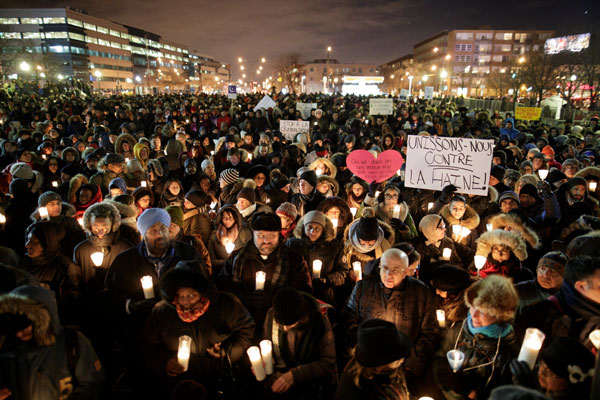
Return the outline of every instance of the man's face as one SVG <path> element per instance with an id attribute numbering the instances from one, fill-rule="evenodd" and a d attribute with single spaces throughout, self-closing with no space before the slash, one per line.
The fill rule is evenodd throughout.
<path id="1" fill-rule="evenodd" d="M 586 191 L 586 187 L 583 185 L 577 185 L 572 187 L 569 191 L 570 195 L 573 199 L 577 201 L 581 201 L 584 200 L 585 195 Z"/>
<path id="2" fill-rule="evenodd" d="M 502 213 L 507 213 L 519 207 L 518 203 L 513 199 L 504 199 L 500 204 L 500 206 Z"/>
<path id="3" fill-rule="evenodd" d="M 144 241 L 149 252 L 153 254 L 158 255 L 163 254 L 167 250 L 170 245 L 169 231 L 169 227 L 164 225 L 160 222 L 155 222 L 146 232 L 144 237 Z"/>
<path id="4" fill-rule="evenodd" d="M 319 224 L 310 222 L 312 223 L 304 225 L 304 230 L 305 234 L 309 239 L 312 242 L 316 242 L 321 236 L 323 232 L 323 226 Z"/>
<path id="5" fill-rule="evenodd" d="M 102 217 L 97 217 L 93 215 L 90 219 L 91 230 L 93 235 L 101 239 L 112 231 L 112 222 L 110 218 Z"/>
<path id="6" fill-rule="evenodd" d="M 27 240 L 25 244 L 27 255 L 28 257 L 32 258 L 36 258 L 41 256 L 44 250 L 39 240 L 36 236 L 31 233 L 27 236 Z"/>
<path id="7" fill-rule="evenodd" d="M 160 150 L 161 146 L 161 142 L 160 138 L 157 137 L 152 139 L 152 148 L 155 150 Z"/>
<path id="8" fill-rule="evenodd" d="M 171 222 L 170 226 L 169 227 L 169 238 L 172 240 L 176 240 L 177 237 L 181 229 L 176 223 Z"/>
<path id="9" fill-rule="evenodd" d="M 600 270 L 596 270 L 594 274 L 590 278 L 581 281 L 577 281 L 575 284 L 576 289 L 585 297 L 595 302 L 596 303 L 600 304 Z"/>
<path id="10" fill-rule="evenodd" d="M 279 243 L 279 232 L 275 231 L 254 231 L 253 235 L 254 243 L 256 247 L 262 255 L 268 255 L 272 253 L 275 249 Z"/>
<path id="11" fill-rule="evenodd" d="M 572 178 L 576 173 L 577 171 L 577 167 L 574 165 L 568 165 L 563 168 L 563 171 L 568 178 Z"/>
<path id="12" fill-rule="evenodd" d="M 407 275 L 408 271 L 408 263 L 396 257 L 382 257 L 380 265 L 380 276 L 382 283 L 386 288 L 391 289 L 398 287 L 402 282 Z"/>
<path id="13" fill-rule="evenodd" d="M 89 159 L 86 163 L 87 168 L 91 170 L 95 170 L 97 169 L 98 161 L 99 160 L 93 159 Z"/>
<path id="14" fill-rule="evenodd" d="M 236 207 L 237 205 L 238 210 L 242 211 L 251 206 L 251 202 L 244 198 L 241 198 L 241 197 L 237 199 Z"/>
<path id="15" fill-rule="evenodd" d="M 299 187 L 301 194 L 307 195 L 311 193 L 313 191 L 314 187 L 307 181 L 303 179 L 300 179 L 299 182 Z"/>
<path id="16" fill-rule="evenodd" d="M 536 199 L 532 196 L 528 194 L 521 193 L 520 195 L 519 193 L 519 197 L 521 204 L 521 206 L 525 208 L 532 206 L 536 203 Z"/>
<path id="17" fill-rule="evenodd" d="M 545 266 L 538 266 L 536 275 L 538 284 L 543 288 L 548 290 L 553 289 L 557 289 L 562 285 L 563 279 L 563 272 L 556 269 Z"/>
<path id="18" fill-rule="evenodd" d="M 60 201 L 56 200 L 55 200 L 48 202 L 46 205 L 47 210 L 50 217 L 58 217 L 61 213 L 62 209 L 62 205 Z"/>
<path id="19" fill-rule="evenodd" d="M 113 198 L 122 194 L 123 194 L 123 191 L 119 188 L 111 188 L 110 190 L 110 194 L 111 198 Z"/>
<path id="20" fill-rule="evenodd" d="M 533 168 L 536 171 L 543 167 L 543 161 L 539 158 L 535 158 L 532 160 Z"/>
<path id="21" fill-rule="evenodd" d="M 230 161 L 232 165 L 237 166 L 239 164 L 240 160 L 240 156 L 237 154 L 235 154 L 230 156 Z"/>
<path id="22" fill-rule="evenodd" d="M 190 310 L 200 301 L 201 297 L 200 293 L 194 289 L 182 287 L 177 292 L 177 302 L 180 306 L 186 310 Z"/>

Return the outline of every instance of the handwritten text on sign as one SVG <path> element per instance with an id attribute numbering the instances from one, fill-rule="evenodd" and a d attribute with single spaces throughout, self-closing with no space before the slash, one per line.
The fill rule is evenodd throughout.
<path id="1" fill-rule="evenodd" d="M 381 182 L 395 175 L 402 165 L 404 161 L 400 153 L 395 150 L 388 150 L 381 153 L 375 158 L 369 151 L 363 150 L 353 150 L 347 157 L 346 161 L 348 167 L 352 173 L 369 183 L 374 181 Z"/>
<path id="2" fill-rule="evenodd" d="M 519 120 L 539 120 L 541 116 L 541 111 L 542 111 L 541 107 L 516 107 L 515 112 L 515 118 Z"/>
<path id="3" fill-rule="evenodd" d="M 378 99 L 369 99 L 369 115 L 393 115 L 393 99 L 389 98 L 380 98 Z"/>
<path id="4" fill-rule="evenodd" d="M 485 140 L 429 136 L 418 136 L 412 135 L 408 137 L 407 146 L 405 186 L 433 190 L 440 190 L 447 185 L 452 184 L 457 187 L 459 193 L 464 193 L 482 195 L 487 195 L 494 144 L 494 140 Z"/>
<path id="5" fill-rule="evenodd" d="M 309 132 L 310 126 L 309 121 L 284 120 L 280 120 L 280 131 L 287 140 L 293 140 L 296 133 Z"/>

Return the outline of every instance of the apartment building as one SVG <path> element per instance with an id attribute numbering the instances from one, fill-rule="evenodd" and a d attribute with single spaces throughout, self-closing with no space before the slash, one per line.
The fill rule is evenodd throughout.
<path id="1" fill-rule="evenodd" d="M 301 92 L 308 93 L 318 92 L 323 93 L 344 92 L 344 87 L 356 85 L 372 86 L 375 85 L 378 87 L 383 80 L 376 64 L 339 63 L 337 59 L 318 59 L 306 63 L 299 67 L 299 76 L 301 80 Z M 352 77 L 352 82 L 345 83 L 347 77 Z"/>

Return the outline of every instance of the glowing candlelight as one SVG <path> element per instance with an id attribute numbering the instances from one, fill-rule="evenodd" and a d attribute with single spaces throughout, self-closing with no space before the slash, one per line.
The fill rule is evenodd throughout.
<path id="1" fill-rule="evenodd" d="M 229 242 L 225 244 L 225 247 L 227 254 L 231 254 L 235 248 L 235 244 L 233 242 Z"/>
<path id="2" fill-rule="evenodd" d="M 362 280 L 362 268 L 361 263 L 360 261 L 356 261 L 352 263 L 354 275 L 357 277 L 357 280 Z"/>
<path id="3" fill-rule="evenodd" d="M 141 187 L 147 187 L 147 182 L 145 181 L 141 181 Z"/>
<path id="4" fill-rule="evenodd" d="M 145 299 L 149 299 L 154 298 L 153 282 L 152 277 L 147 275 L 148 276 L 144 276 L 140 279 L 144 294 Z"/>
<path id="5" fill-rule="evenodd" d="M 548 172 L 550 172 L 546 169 L 541 169 L 537 171 L 541 180 L 545 180 L 548 175 Z"/>
<path id="6" fill-rule="evenodd" d="M 524 339 L 518 358 L 519 361 L 525 361 L 533 371 L 535 364 L 539 352 L 542 346 L 545 336 L 543 332 L 535 328 L 528 328 L 525 335 Z"/>
<path id="7" fill-rule="evenodd" d="M 486 230 L 489 232 L 493 230 L 493 225 L 489 223 L 487 224 L 486 225 Z"/>
<path id="8" fill-rule="evenodd" d="M 81 217 L 77 219 L 77 221 L 82 228 L 84 226 L 83 217 Z"/>
<path id="9" fill-rule="evenodd" d="M 256 272 L 255 290 L 259 291 L 264 290 L 264 288 L 266 277 L 266 273 L 263 271 Z"/>
<path id="10" fill-rule="evenodd" d="M 357 208 L 355 207 L 351 207 L 350 210 L 353 217 L 353 218 L 355 217 L 357 212 Z"/>
<path id="11" fill-rule="evenodd" d="M 334 228 L 335 229 L 337 229 L 338 225 L 338 219 L 336 218 L 332 218 L 331 221 Z"/>
<path id="12" fill-rule="evenodd" d="M 93 263 L 96 267 L 100 267 L 102 265 L 104 256 L 103 252 L 95 252 L 91 254 L 90 257 Z"/>
<path id="13" fill-rule="evenodd" d="M 455 372 L 456 372 L 461 368 L 465 358 L 464 353 L 458 350 L 451 350 L 447 352 L 447 358 L 450 366 L 454 373 Z"/>
<path id="14" fill-rule="evenodd" d="M 38 211 L 41 218 L 44 219 L 49 219 L 49 215 L 48 211 L 46 207 L 39 207 Z"/>
<path id="15" fill-rule="evenodd" d="M 591 181 L 588 185 L 589 191 L 595 192 L 597 187 L 597 182 Z"/>
<path id="16" fill-rule="evenodd" d="M 442 259 L 446 261 L 449 261 L 452 253 L 452 250 L 449 248 L 444 248 L 442 254 Z"/>
<path id="17" fill-rule="evenodd" d="M 252 159 L 252 154 L 250 153 L 248 153 L 248 156 L 247 161 L 251 161 Z"/>
<path id="18" fill-rule="evenodd" d="M 187 371 L 189 365 L 189 361 L 191 350 L 191 336 L 184 335 L 179 337 L 179 344 L 177 356 L 177 360 L 180 365 L 184 368 L 184 372 Z"/>
<path id="19" fill-rule="evenodd" d="M 316 175 L 319 176 L 323 174 L 323 170 L 321 168 L 317 168 L 315 171 Z"/>
<path id="20" fill-rule="evenodd" d="M 376 191 L 375 193 L 375 197 L 378 198 L 381 192 L 380 191 Z"/>
<path id="21" fill-rule="evenodd" d="M 427 207 L 428 211 L 432 209 L 434 205 L 434 204 L 433 202 L 429 202 Z"/>
<path id="22" fill-rule="evenodd" d="M 482 255 L 475 255 L 474 258 L 474 263 L 477 270 L 477 276 L 480 276 L 480 271 L 484 266 L 487 260 L 487 257 Z"/>
<path id="23" fill-rule="evenodd" d="M 129 162 L 131 160 L 129 158 L 125 158 L 125 162 Z"/>
<path id="24" fill-rule="evenodd" d="M 215 201 L 211 202 L 210 207 L 213 211 L 217 205 L 217 202 L 213 202 Z"/>
<path id="25" fill-rule="evenodd" d="M 262 381 L 266 378 L 266 374 L 265 369 L 263 365 L 261 356 L 259 348 L 256 346 L 252 346 L 248 348 L 247 353 L 253 369 L 257 381 Z"/>
<path id="26" fill-rule="evenodd" d="M 262 340 L 259 344 L 262 358 L 264 362 L 265 373 L 270 376 L 273 372 L 272 349 L 272 342 L 269 340 Z"/>
<path id="27" fill-rule="evenodd" d="M 53 188 L 54 186 L 56 189 L 59 185 L 57 181 L 52 181 L 52 182 L 51 184 Z"/>
<path id="28" fill-rule="evenodd" d="M 320 260 L 314 260 L 313 262 L 312 269 L 313 267 L 312 278 L 315 279 L 319 279 L 320 277 L 322 265 L 322 261 Z"/>
<path id="29" fill-rule="evenodd" d="M 600 329 L 596 329 L 589 334 L 589 338 L 591 342 L 592 342 L 596 349 L 600 350 Z"/>
<path id="30" fill-rule="evenodd" d="M 439 310 L 436 310 L 436 315 L 439 327 L 444 328 L 446 325 L 445 311 L 441 309 L 437 309 Z"/>
<path id="31" fill-rule="evenodd" d="M 5 224 L 6 222 L 6 216 L 4 214 L 0 213 L 0 224 Z"/>
<path id="32" fill-rule="evenodd" d="M 396 204 L 393 208 L 393 218 L 399 218 L 400 212 L 400 205 Z"/>

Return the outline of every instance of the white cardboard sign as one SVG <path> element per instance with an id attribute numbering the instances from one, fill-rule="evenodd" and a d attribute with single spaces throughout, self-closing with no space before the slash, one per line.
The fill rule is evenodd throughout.
<path id="1" fill-rule="evenodd" d="M 311 115 L 311 110 L 313 109 L 317 109 L 319 104 L 315 103 L 307 103 L 297 102 L 296 105 L 296 110 L 300 111 L 303 119 L 309 119 Z"/>
<path id="2" fill-rule="evenodd" d="M 307 132 L 307 134 L 310 130 L 310 125 L 309 121 L 284 120 L 280 120 L 280 131 L 285 138 L 289 140 L 293 140 L 295 135 L 298 133 Z"/>
<path id="3" fill-rule="evenodd" d="M 277 103 L 271 98 L 267 95 L 265 95 L 261 100 L 253 109 L 256 113 L 257 110 L 263 109 L 267 110 L 267 109 L 275 107 Z"/>
<path id="4" fill-rule="evenodd" d="M 393 99 L 389 98 L 380 98 L 378 99 L 369 99 L 369 114 L 373 116 L 374 115 L 393 115 Z"/>

